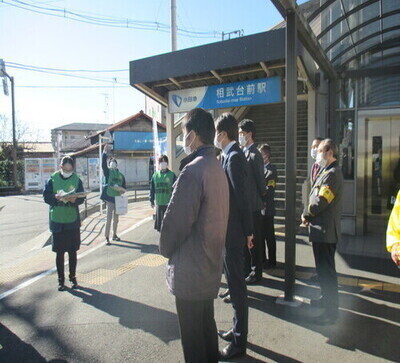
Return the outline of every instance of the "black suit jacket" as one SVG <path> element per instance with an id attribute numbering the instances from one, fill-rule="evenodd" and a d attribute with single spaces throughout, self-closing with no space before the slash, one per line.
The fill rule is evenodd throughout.
<path id="1" fill-rule="evenodd" d="M 266 191 L 265 187 L 264 172 L 264 165 L 262 157 L 260 152 L 254 143 L 245 154 L 248 163 L 249 169 L 249 176 L 248 181 L 250 197 L 251 208 L 252 212 L 261 211 L 264 207 L 263 201 Z"/>
<path id="2" fill-rule="evenodd" d="M 270 216 L 275 216 L 275 203 L 274 199 L 277 180 L 277 169 L 273 164 L 269 163 L 264 169 L 264 173 L 266 193 L 264 197 L 265 207 L 265 215 Z"/>
<path id="3" fill-rule="evenodd" d="M 253 224 L 251 208 L 249 197 L 248 184 L 248 167 L 245 156 L 237 143 L 235 143 L 228 152 L 227 155 L 222 157 L 222 163 L 228 180 L 229 188 L 229 215 L 226 246 L 241 246 L 242 248 L 245 241 L 245 237 L 253 234 Z"/>

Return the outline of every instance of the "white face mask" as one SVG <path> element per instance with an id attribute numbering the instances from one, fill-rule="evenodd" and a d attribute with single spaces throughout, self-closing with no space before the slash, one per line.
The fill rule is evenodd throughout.
<path id="1" fill-rule="evenodd" d="M 323 158 L 323 154 L 321 151 L 319 154 L 318 152 L 316 158 L 316 162 L 321 168 L 325 168 L 326 164 L 327 164 L 327 160 Z"/>
<path id="2" fill-rule="evenodd" d="M 62 169 L 61 171 L 61 175 L 65 178 L 69 178 L 73 173 L 73 171 L 69 172 L 67 172 Z"/>
<path id="3" fill-rule="evenodd" d="M 163 170 L 167 169 L 167 162 L 161 162 L 160 165 L 161 170 Z"/>
<path id="4" fill-rule="evenodd" d="M 239 135 L 239 142 L 240 146 L 244 147 L 246 145 L 247 141 L 246 137 L 243 135 Z"/>
<path id="5" fill-rule="evenodd" d="M 190 155 L 192 153 L 191 148 L 192 143 L 193 145 L 194 139 L 193 140 L 189 145 L 186 145 L 186 140 L 187 142 L 188 137 L 192 132 L 191 130 L 186 136 L 184 140 L 184 152 L 188 155 Z"/>
<path id="6" fill-rule="evenodd" d="M 218 141 L 218 136 L 222 134 L 220 133 L 218 134 L 216 134 L 214 140 L 214 146 L 217 148 L 222 150 L 223 149 L 222 144 L 222 140 L 220 141 Z"/>
<path id="7" fill-rule="evenodd" d="M 317 155 L 317 150 L 316 148 L 312 148 L 311 151 L 311 157 L 314 159 L 316 159 Z"/>
<path id="8" fill-rule="evenodd" d="M 117 167 L 117 163 L 114 161 L 113 160 L 110 164 L 110 168 L 112 169 L 116 169 Z"/>

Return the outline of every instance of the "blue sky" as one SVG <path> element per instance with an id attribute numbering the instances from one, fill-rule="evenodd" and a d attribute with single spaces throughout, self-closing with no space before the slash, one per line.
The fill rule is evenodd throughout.
<path id="1" fill-rule="evenodd" d="M 122 19 L 138 20 L 170 24 L 170 0 L 55 0 L 51 1 L 13 0 L 4 0 L 0 4 L 0 57 L 6 62 L 13 62 L 31 66 L 75 70 L 96 70 L 129 69 L 129 61 L 167 52 L 171 49 L 170 34 L 154 30 L 106 27 L 78 22 L 67 18 L 39 14 L 15 7 L 19 6 L 28 7 L 22 3 L 52 9 L 66 9 L 81 14 Z M 71 73 L 75 75 L 105 79 L 109 83 L 54 75 L 8 67 L 6 72 L 15 77 L 16 87 L 16 106 L 17 116 L 23 123 L 27 123 L 35 138 L 38 131 L 41 140 L 49 140 L 51 128 L 74 122 L 109 122 L 118 121 L 144 108 L 144 96 L 129 86 L 123 86 L 129 83 L 129 72 L 101 73 Z M 220 33 L 241 29 L 248 35 L 264 31 L 281 21 L 281 17 L 269 0 L 228 1 L 224 0 L 177 0 L 178 27 L 194 31 L 217 31 L 219 36 L 206 38 L 178 36 L 178 50 L 220 40 Z M 5 97 L 0 89 L 0 112 L 11 119 L 11 97 Z M 44 88 L 26 88 L 21 86 L 44 86 Z M 50 88 L 49 87 L 68 87 L 86 87 L 84 88 Z M 52 10 L 33 9 L 53 13 Z"/>

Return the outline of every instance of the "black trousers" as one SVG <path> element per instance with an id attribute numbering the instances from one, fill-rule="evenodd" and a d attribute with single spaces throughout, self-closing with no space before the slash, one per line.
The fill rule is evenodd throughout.
<path id="1" fill-rule="evenodd" d="M 263 227 L 263 240 L 265 244 L 266 241 L 266 245 L 268 253 L 266 255 L 265 246 L 264 244 L 264 262 L 268 260 L 271 263 L 276 264 L 276 241 L 274 223 L 274 216 L 270 216 L 266 215 L 263 218 L 262 229 Z"/>
<path id="2" fill-rule="evenodd" d="M 249 251 L 246 244 L 245 251 L 245 273 L 246 277 L 251 271 L 254 271 L 256 279 L 262 279 L 262 266 L 264 254 L 265 247 L 264 247 L 264 241 L 262 235 L 262 222 L 263 224 L 262 218 L 261 211 L 253 212 L 254 238 L 253 243 L 255 245 Z"/>
<path id="3" fill-rule="evenodd" d="M 185 361 L 187 363 L 198 363 L 209 362 L 211 363 L 218 362 L 218 339 L 216 325 L 214 318 L 214 303 L 213 299 L 198 301 L 189 301 L 176 298 L 176 305 L 179 323 L 181 338 Z"/>
<path id="4" fill-rule="evenodd" d="M 330 312 L 337 313 L 338 309 L 338 283 L 334 257 L 336 249 L 336 244 L 312 242 L 317 274 L 320 284 L 322 297 L 325 308 Z"/>
<path id="5" fill-rule="evenodd" d="M 77 251 L 70 251 L 68 252 L 69 258 L 69 276 L 70 278 L 74 278 L 76 277 L 77 257 Z M 58 277 L 60 280 L 64 280 L 64 256 L 65 252 L 57 252 L 56 257 L 56 265 L 57 269 Z"/>
<path id="6" fill-rule="evenodd" d="M 227 281 L 232 304 L 234 312 L 233 324 L 234 344 L 239 347 L 247 347 L 248 322 L 248 312 L 247 289 L 244 276 L 243 274 L 244 262 L 243 248 L 227 246 L 224 262 L 224 271 Z"/>

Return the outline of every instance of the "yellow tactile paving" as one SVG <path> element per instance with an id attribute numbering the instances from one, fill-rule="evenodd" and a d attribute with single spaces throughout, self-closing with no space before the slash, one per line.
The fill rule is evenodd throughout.
<path id="1" fill-rule="evenodd" d="M 101 285 L 110 281 L 116 277 L 121 275 L 139 266 L 156 267 L 164 264 L 167 260 L 160 255 L 154 254 L 148 254 L 146 255 L 131 261 L 115 269 L 110 270 L 101 268 L 87 273 L 78 273 L 77 278 L 79 282 L 84 283 L 96 285 Z"/>

